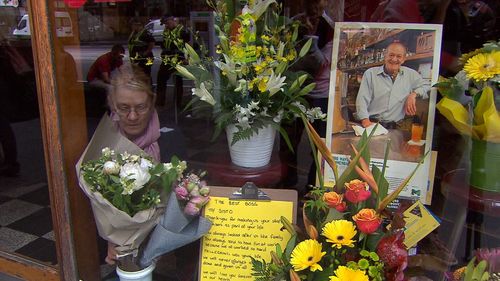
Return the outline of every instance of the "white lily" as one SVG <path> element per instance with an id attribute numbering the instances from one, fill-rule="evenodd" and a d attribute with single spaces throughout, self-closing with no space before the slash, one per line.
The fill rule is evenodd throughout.
<path id="1" fill-rule="evenodd" d="M 275 74 L 273 71 L 270 75 L 266 86 L 266 90 L 270 92 L 270 96 L 271 96 L 278 92 L 283 90 L 282 86 L 286 85 L 287 84 L 283 82 L 286 80 L 286 76 L 281 77 L 281 74 L 275 75 Z"/>
<path id="2" fill-rule="evenodd" d="M 192 88 L 192 93 L 197 96 L 200 97 L 201 100 L 206 102 L 212 105 L 212 106 L 215 105 L 215 100 L 213 97 L 206 88 L 205 84 L 203 81 L 200 85 L 200 88 Z"/>
<path id="3" fill-rule="evenodd" d="M 180 65 L 176 65 L 176 69 L 181 75 L 190 80 L 196 81 L 196 80 L 195 76 L 184 67 Z"/>

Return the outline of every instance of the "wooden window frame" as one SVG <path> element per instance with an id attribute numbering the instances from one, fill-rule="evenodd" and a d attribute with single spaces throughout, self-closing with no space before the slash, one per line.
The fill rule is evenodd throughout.
<path id="1" fill-rule="evenodd" d="M 97 250 L 97 239 L 95 225 L 88 200 L 79 189 L 76 178 L 75 163 L 85 147 L 87 136 L 86 126 L 74 122 L 77 118 L 79 123 L 85 123 L 85 114 L 74 117 L 70 116 L 77 105 L 77 112 L 84 112 L 84 102 L 72 103 L 73 96 L 68 95 L 74 93 L 59 93 L 57 85 L 55 43 L 51 29 L 54 25 L 54 17 L 50 17 L 54 10 L 54 0 L 33 0 L 28 2 L 31 28 L 31 33 L 40 115 L 40 119 L 51 209 L 58 264 L 53 266 L 14 253 L 0 252 L 0 272 L 30 281 L 41 280 L 47 281 L 58 280 L 83 280 L 87 281 L 100 280 L 99 260 Z M 71 136 L 63 135 L 71 129 Z M 83 100 L 83 88 L 80 94 Z M 76 126 L 77 135 L 73 134 Z"/>

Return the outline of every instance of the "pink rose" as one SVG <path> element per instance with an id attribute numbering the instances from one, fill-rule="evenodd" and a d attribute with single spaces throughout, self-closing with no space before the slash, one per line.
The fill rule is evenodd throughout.
<path id="1" fill-rule="evenodd" d="M 188 200 L 189 198 L 189 193 L 187 189 L 182 186 L 178 186 L 174 189 L 176 195 L 179 200 Z"/>
<path id="2" fill-rule="evenodd" d="M 200 214 L 200 208 L 198 208 L 196 204 L 191 202 L 188 202 L 184 209 L 184 213 L 191 216 L 196 216 Z"/>
<path id="3" fill-rule="evenodd" d="M 210 197 L 198 196 L 197 197 L 193 197 L 187 204 L 184 210 L 185 213 L 189 215 L 194 216 L 199 215 L 202 208 L 207 204 L 210 199 Z"/>

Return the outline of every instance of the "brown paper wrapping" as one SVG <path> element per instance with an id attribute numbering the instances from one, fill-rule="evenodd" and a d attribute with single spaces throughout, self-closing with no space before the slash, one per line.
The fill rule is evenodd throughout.
<path id="1" fill-rule="evenodd" d="M 127 152 L 131 154 L 146 154 L 141 149 L 122 135 L 120 133 L 111 120 L 106 114 L 101 120 L 90 142 L 76 165 L 76 169 L 79 181 L 79 185 L 90 200 L 98 232 L 102 238 L 119 246 L 117 249 L 119 254 L 129 252 L 137 249 L 157 223 L 161 214 L 163 213 L 165 207 L 157 207 L 141 211 L 131 217 L 126 213 L 118 209 L 108 201 L 98 192 L 93 192 L 84 180 L 80 169 L 82 164 L 87 161 L 99 158 L 103 148 L 108 147 L 118 153 Z"/>

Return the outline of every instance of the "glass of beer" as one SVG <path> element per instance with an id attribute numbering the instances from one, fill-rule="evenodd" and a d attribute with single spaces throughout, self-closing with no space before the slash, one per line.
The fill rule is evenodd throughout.
<path id="1" fill-rule="evenodd" d="M 421 141 L 423 133 L 424 125 L 420 123 L 413 123 L 411 129 L 411 139 L 412 141 L 417 143 Z"/>

